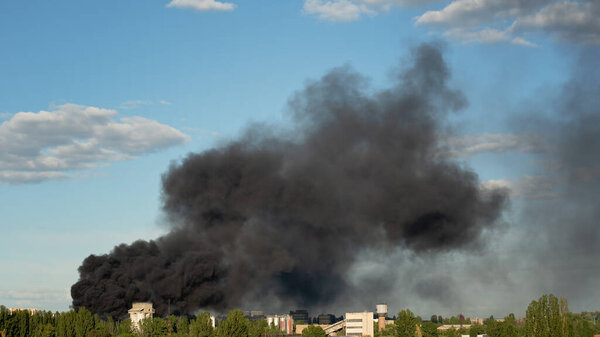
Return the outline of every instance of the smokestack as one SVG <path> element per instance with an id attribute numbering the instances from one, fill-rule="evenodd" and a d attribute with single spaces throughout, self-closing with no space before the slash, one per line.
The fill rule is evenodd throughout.
<path id="1" fill-rule="evenodd" d="M 74 308 L 85 307 L 95 313 L 121 317 L 132 301 L 152 300 L 159 316 L 171 309 L 173 314 L 193 312 L 198 309 L 226 310 L 248 303 L 274 311 L 293 306 L 307 307 L 334 306 L 354 285 L 348 282 L 348 273 L 362 251 L 381 252 L 400 249 L 417 254 L 428 254 L 465 249 L 478 240 L 482 231 L 494 225 L 504 206 L 506 198 L 504 191 L 482 189 L 475 173 L 441 155 L 439 135 L 443 133 L 446 114 L 464 106 L 465 100 L 460 92 L 448 87 L 449 72 L 436 45 L 424 45 L 413 51 L 412 59 L 389 89 L 378 92 L 369 89 L 365 78 L 346 67 L 333 70 L 321 79 L 310 83 L 289 101 L 296 129 L 284 132 L 263 126 L 253 126 L 239 139 L 202 153 L 194 153 L 172 165 L 162 178 L 163 209 L 172 225 L 169 233 L 155 240 L 118 245 L 110 254 L 87 257 L 79 269 L 80 280 L 71 287 Z M 375 294 L 364 293 L 365 302 Z"/>
<path id="2" fill-rule="evenodd" d="M 386 323 L 386 318 L 388 307 L 387 309 L 387 304 L 383 303 L 384 304 L 377 304 L 376 306 L 376 310 L 378 317 L 378 327 L 379 331 L 381 331 L 385 329 Z"/>

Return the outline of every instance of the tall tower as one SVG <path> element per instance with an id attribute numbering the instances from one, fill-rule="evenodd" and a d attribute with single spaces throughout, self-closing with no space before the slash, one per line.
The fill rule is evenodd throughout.
<path id="1" fill-rule="evenodd" d="M 388 308 L 387 309 L 387 304 L 383 303 L 384 304 L 377 304 L 376 306 L 376 310 L 378 317 L 378 330 L 381 331 L 385 329 L 386 323 L 386 316 Z"/>

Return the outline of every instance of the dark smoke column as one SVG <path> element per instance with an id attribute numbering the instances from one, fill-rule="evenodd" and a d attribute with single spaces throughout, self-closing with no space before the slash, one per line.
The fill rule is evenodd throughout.
<path id="1" fill-rule="evenodd" d="M 396 86 L 371 94 L 364 78 L 346 68 L 335 69 L 294 96 L 289 103 L 298 129 L 285 133 L 259 126 L 249 129 L 240 139 L 222 147 L 189 156 L 179 164 L 174 164 L 163 177 L 163 207 L 173 225 L 171 233 L 152 241 L 117 246 L 109 255 L 87 257 L 79 269 L 80 279 L 72 288 L 73 304 L 101 314 L 122 315 L 132 301 L 152 300 L 159 314 L 165 314 L 167 302 L 179 312 L 189 312 L 200 308 L 229 309 L 241 304 L 276 298 L 281 303 L 306 307 L 333 302 L 349 289 L 344 277 L 360 250 L 401 248 L 420 253 L 433 253 L 461 248 L 468 242 L 477 240 L 485 227 L 493 225 L 506 202 L 503 191 L 482 191 L 475 174 L 440 156 L 438 134 L 448 112 L 462 108 L 465 101 L 461 93 L 447 87 L 449 73 L 439 49 L 431 45 L 423 45 L 412 52 L 413 62 L 398 77 Z M 267 310 L 271 302 L 261 303 Z"/>

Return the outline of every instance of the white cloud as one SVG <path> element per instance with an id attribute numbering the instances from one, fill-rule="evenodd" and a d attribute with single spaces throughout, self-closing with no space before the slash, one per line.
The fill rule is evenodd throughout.
<path id="1" fill-rule="evenodd" d="M 447 144 L 449 148 L 449 155 L 457 157 L 471 156 L 480 153 L 504 153 L 509 152 L 532 153 L 541 153 L 554 151 L 548 140 L 539 134 L 531 133 L 522 135 L 510 134 L 490 134 L 470 135 L 458 137 L 452 137 L 447 140 Z"/>
<path id="2" fill-rule="evenodd" d="M 141 117 L 126 117 L 115 120 L 117 112 L 113 110 L 72 104 L 64 104 L 51 111 L 29 112 L 19 112 L 0 125 L 0 181 L 15 183 L 37 182 L 51 179 L 66 178 L 71 175 L 67 171 L 96 168 L 105 163 L 132 159 L 137 155 L 151 152 L 183 143 L 188 140 L 188 136 L 169 126 Z"/>
<path id="3" fill-rule="evenodd" d="M 546 34 L 569 42 L 588 44 L 600 44 L 600 2 L 587 0 L 579 1 L 525 0 L 455 0 L 440 10 L 428 11 L 416 18 L 416 24 L 425 26 L 440 27 L 445 30 L 445 34 L 464 42 L 496 42 L 508 40 L 514 44 L 532 47 L 537 45 L 525 39 L 524 36 L 539 33 Z M 486 38 L 489 32 L 497 33 L 490 38 Z"/>
<path id="4" fill-rule="evenodd" d="M 119 109 L 125 110 L 129 110 L 134 109 L 141 105 L 148 105 L 153 103 L 152 101 L 144 100 L 129 100 L 124 102 L 119 105 Z"/>
<path id="5" fill-rule="evenodd" d="M 319 18 L 324 20 L 341 22 L 346 21 L 353 21 L 358 20 L 366 8 L 362 8 L 352 1 L 348 0 L 335 0 L 331 1 L 315 0 L 307 0 L 304 4 L 304 12 L 308 14 L 313 14 L 318 15 Z"/>
<path id="6" fill-rule="evenodd" d="M 511 42 L 513 44 L 521 45 L 529 47 L 538 47 L 538 45 L 529 41 L 526 40 L 520 37 L 516 37 L 512 39 Z"/>
<path id="7" fill-rule="evenodd" d="M 401 7 L 414 6 L 436 2 L 441 0 L 305 0 L 303 9 L 305 14 L 317 15 L 319 19 L 336 22 L 344 22 L 355 21 L 359 19 L 364 15 L 373 16 L 380 12 L 387 11 L 394 7 Z"/>
<path id="8" fill-rule="evenodd" d="M 187 9 L 191 9 L 199 11 L 230 11 L 235 9 L 236 5 L 232 3 L 222 2 L 217 1 L 213 0 L 172 0 L 166 7 L 173 7 Z"/>
<path id="9" fill-rule="evenodd" d="M 449 37 L 457 39 L 465 43 L 471 43 L 475 42 L 482 43 L 494 43 L 509 39 L 505 32 L 494 29 L 488 28 L 483 29 L 479 31 L 471 31 L 460 28 L 448 29 L 444 34 Z"/>
<path id="10" fill-rule="evenodd" d="M 484 189 L 506 189 L 510 191 L 511 196 L 516 198 L 537 199 L 546 199 L 559 197 L 558 187 L 562 181 L 562 177 L 557 176 L 541 175 L 534 176 L 528 175 L 524 175 L 519 178 L 512 181 L 503 179 L 489 180 L 482 182 L 481 185 Z"/>
<path id="11" fill-rule="evenodd" d="M 584 44 L 600 44 L 600 2 L 594 1 L 592 2 L 562 2 L 554 3 L 546 7 L 542 8 L 539 12 L 518 18 L 510 28 L 516 32 L 526 32 L 528 31 L 547 32 L 555 36 L 559 39 Z"/>

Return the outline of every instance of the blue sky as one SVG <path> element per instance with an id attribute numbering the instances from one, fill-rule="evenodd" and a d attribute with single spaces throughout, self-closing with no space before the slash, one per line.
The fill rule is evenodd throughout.
<path id="1" fill-rule="evenodd" d="M 595 51 L 600 40 L 599 5 L 585 1 L 520 1 L 284 0 L 233 1 L 193 0 L 15 1 L 0 1 L 0 143 L 0 256 L 0 305 L 65 310 L 70 306 L 70 286 L 78 279 L 77 268 L 86 255 L 107 253 L 116 244 L 154 238 L 167 231 L 160 209 L 160 178 L 172 161 L 182 159 L 188 152 L 198 152 L 235 137 L 250 121 L 287 124 L 286 101 L 309 79 L 316 79 L 334 67 L 349 65 L 372 80 L 373 87 L 386 86 L 391 72 L 402 64 L 413 46 L 435 40 L 444 44 L 445 57 L 453 74 L 452 83 L 467 95 L 469 107 L 451 117 L 458 146 L 457 157 L 476 172 L 482 181 L 511 187 L 515 194 L 527 195 L 523 182 L 536 174 L 535 158 L 524 147 L 535 142 L 519 133 L 508 139 L 513 130 L 511 119 L 534 108 L 538 99 L 552 96 L 569 79 L 582 49 Z M 509 232 L 506 241 L 516 234 Z"/>

